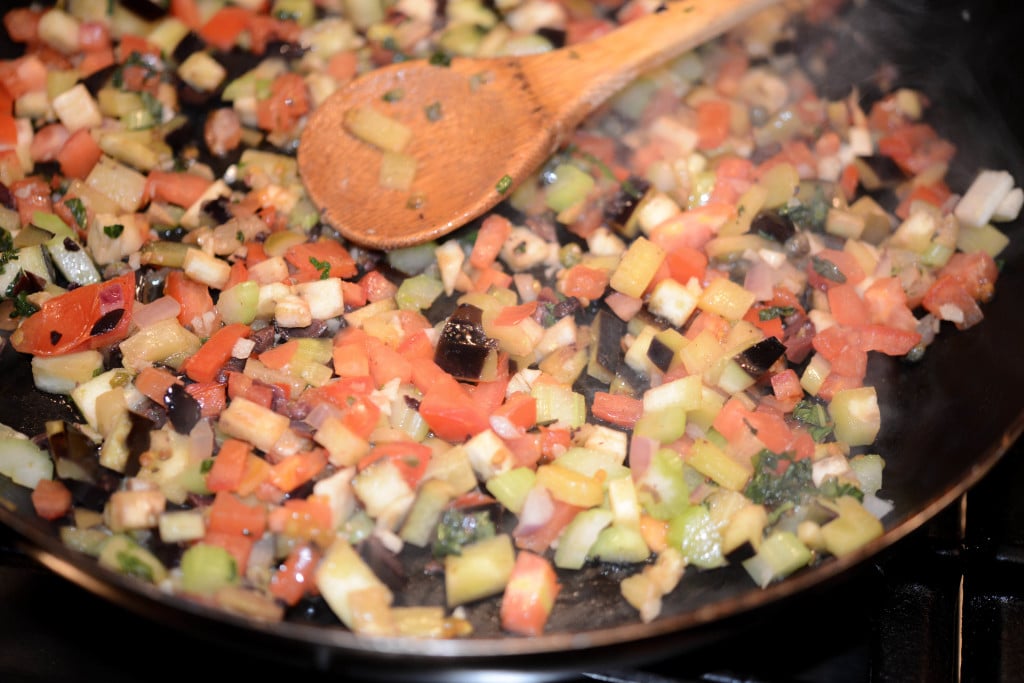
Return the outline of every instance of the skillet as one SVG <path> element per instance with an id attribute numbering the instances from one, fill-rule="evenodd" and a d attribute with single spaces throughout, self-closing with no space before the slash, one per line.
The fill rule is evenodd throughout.
<path id="1" fill-rule="evenodd" d="M 322 670 L 357 671 L 364 677 L 440 680 L 479 680 L 482 669 L 540 681 L 606 663 L 622 666 L 700 647 L 740 622 L 776 613 L 792 601 L 842 580 L 856 567 L 915 530 L 984 476 L 1024 429 L 1024 364 L 1018 356 L 1024 325 L 1017 300 L 1024 291 L 1024 231 L 1020 221 L 1006 227 L 1012 245 L 1000 256 L 1004 263 L 995 298 L 984 306 L 985 322 L 963 333 L 946 329 L 917 365 L 886 358 L 873 358 L 868 381 L 878 387 L 885 421 L 876 446 L 887 462 L 882 496 L 895 502 L 883 536 L 851 556 L 808 569 L 764 590 L 756 589 L 740 567 L 704 573 L 688 572 L 682 586 L 667 599 L 662 619 L 641 625 L 619 596 L 615 574 L 583 573 L 565 584 L 547 636 L 528 640 L 499 636 L 496 605 L 487 602 L 474 607 L 474 622 L 493 625 L 472 640 L 414 641 L 357 638 L 313 610 L 282 624 L 262 625 L 212 611 L 106 571 L 63 547 L 49 525 L 34 517 L 26 492 L 0 476 L 0 497 L 14 504 L 12 510 L 0 505 L 0 520 L 18 533 L 27 552 L 53 571 L 90 591 L 152 619 L 218 639 L 223 643 Z M 834 78 L 824 86 L 828 95 L 841 96 L 856 82 L 870 99 L 871 77 L 879 63 L 890 61 L 900 66 L 899 83 L 924 90 L 935 100 L 929 119 L 959 146 L 958 166 L 951 170 L 950 185 L 965 188 L 977 167 L 1004 168 L 1024 179 L 1020 143 L 969 66 L 992 58 L 1000 35 L 983 35 L 984 28 L 1014 27 L 1012 19 L 997 16 L 998 3 L 978 8 L 975 23 L 965 22 L 958 8 L 919 2 L 868 2 L 849 17 L 854 30 L 835 36 Z M 30 434 L 41 431 L 43 420 L 74 416 L 68 405 L 33 390 L 27 361 L 6 347 L 0 356 L 0 421 Z"/>

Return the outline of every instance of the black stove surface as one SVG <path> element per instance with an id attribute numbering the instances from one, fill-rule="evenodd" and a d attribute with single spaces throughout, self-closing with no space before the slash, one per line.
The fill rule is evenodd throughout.
<path id="1" fill-rule="evenodd" d="M 583 672 L 567 680 L 650 683 L 673 681 L 737 682 L 923 682 L 927 681 L 1006 682 L 1022 680 L 1024 669 L 1024 498 L 1018 494 L 1024 484 L 1024 444 L 1016 444 L 978 485 L 931 521 L 838 583 L 788 604 L 782 615 L 752 622 L 706 648 L 646 665 L 639 670 Z M 309 683 L 344 679 L 266 660 L 257 652 L 240 654 L 172 628 L 141 618 L 64 580 L 13 549 L 11 532 L 0 529 L 0 681 L 7 683 L 98 681 L 109 683 L 198 680 L 302 680 Z"/>

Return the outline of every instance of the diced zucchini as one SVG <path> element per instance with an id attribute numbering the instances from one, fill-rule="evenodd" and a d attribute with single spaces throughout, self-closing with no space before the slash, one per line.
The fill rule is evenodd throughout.
<path id="1" fill-rule="evenodd" d="M 486 481 L 486 488 L 504 507 L 516 514 L 520 513 L 527 495 L 536 482 L 536 475 L 534 470 L 528 467 L 517 467 L 496 475 Z"/>
<path id="2" fill-rule="evenodd" d="M 151 583 L 158 584 L 167 578 L 168 573 L 166 568 L 156 556 L 133 540 L 128 534 L 116 534 L 108 539 L 103 545 L 98 558 L 100 565 L 116 572 L 133 576 Z"/>
<path id="3" fill-rule="evenodd" d="M 515 562 L 515 553 L 511 537 L 507 534 L 499 534 L 462 547 L 462 555 L 446 555 L 445 560 L 445 585 L 447 606 L 452 607 L 472 602 L 501 593 L 504 589 L 511 575 Z"/>
<path id="4" fill-rule="evenodd" d="M 239 579 L 237 564 L 230 552 L 220 546 L 204 543 L 197 543 L 186 550 L 180 559 L 181 579 L 181 587 L 185 592 L 206 595 L 214 593 L 221 588 L 236 584 Z"/>
<path id="5" fill-rule="evenodd" d="M 650 555 L 650 550 L 638 529 L 627 526 L 612 524 L 601 530 L 589 551 L 589 555 L 600 561 L 615 564 L 631 564 L 646 561 Z"/>
<path id="6" fill-rule="evenodd" d="M 869 542 L 881 536 L 885 530 L 882 523 L 862 506 L 855 498 L 843 496 L 835 501 L 840 515 L 821 527 L 822 537 L 827 551 L 836 556 L 841 557 L 854 552 Z"/>
<path id="7" fill-rule="evenodd" d="M 753 473 L 753 468 L 737 459 L 732 457 L 724 450 L 705 438 L 695 440 L 686 462 L 696 470 L 714 481 L 720 486 L 735 491 L 739 491 L 743 489 Z"/>
<path id="8" fill-rule="evenodd" d="M 679 550 L 688 563 L 703 568 L 715 568 L 725 564 L 722 552 L 721 536 L 707 508 L 702 505 L 695 505 L 688 508 L 670 520 L 667 540 L 670 546 Z"/>
<path id="9" fill-rule="evenodd" d="M 579 512 L 566 527 L 559 539 L 559 543 L 554 556 L 554 563 L 556 567 L 566 569 L 579 569 L 583 567 L 589 556 L 591 549 L 604 529 L 610 526 L 613 520 L 613 515 L 611 511 L 605 508 L 595 508 Z"/>
<path id="10" fill-rule="evenodd" d="M 33 356 L 31 363 L 33 377 L 36 387 L 45 392 L 57 394 L 68 394 L 77 386 L 92 379 L 103 371 L 103 358 L 99 351 L 87 350 L 58 356 Z"/>
<path id="11" fill-rule="evenodd" d="M 757 585 L 763 588 L 775 580 L 782 578 L 807 565 L 813 557 L 813 553 L 799 539 L 793 532 L 783 530 L 775 532 L 763 540 L 757 553 L 744 561 L 742 565 Z"/>

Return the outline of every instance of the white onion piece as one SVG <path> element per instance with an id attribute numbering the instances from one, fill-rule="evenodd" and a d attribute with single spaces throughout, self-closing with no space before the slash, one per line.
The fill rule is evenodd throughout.
<path id="1" fill-rule="evenodd" d="M 766 263 L 758 259 L 747 271 L 744 282 L 744 288 L 753 293 L 757 301 L 766 301 L 772 299 L 774 286 L 776 281 L 777 271 Z"/>
<path id="2" fill-rule="evenodd" d="M 519 518 L 518 523 L 514 531 L 514 535 L 527 535 L 543 527 L 553 516 L 555 508 L 554 503 L 547 489 L 542 486 L 534 486 L 526 496 Z"/>
<path id="3" fill-rule="evenodd" d="M 190 457 L 193 462 L 203 460 L 212 457 L 214 444 L 214 432 L 208 420 L 199 420 L 189 434 L 189 449 Z"/>
<path id="4" fill-rule="evenodd" d="M 304 421 L 315 429 L 319 429 L 327 418 L 333 416 L 337 416 L 341 412 L 329 404 L 325 403 L 320 403 L 311 409 Z"/>
<path id="5" fill-rule="evenodd" d="M 875 517 L 880 520 L 886 516 L 894 507 L 894 502 L 880 498 L 873 494 L 865 494 L 862 503 L 863 507 L 871 514 Z"/>
<path id="6" fill-rule="evenodd" d="M 137 304 L 133 309 L 132 319 L 135 325 L 141 329 L 163 320 L 177 317 L 181 311 L 179 302 L 170 296 L 164 296 L 148 304 Z"/>
<path id="7" fill-rule="evenodd" d="M 523 432 L 505 416 L 490 415 L 489 420 L 490 426 L 497 435 L 504 439 L 509 439 L 518 437 L 523 435 Z"/>
<path id="8" fill-rule="evenodd" d="M 655 453 L 660 447 L 660 442 L 650 437 L 634 435 L 631 440 L 629 450 L 629 456 L 630 468 L 634 480 L 639 480 L 643 478 Z"/>

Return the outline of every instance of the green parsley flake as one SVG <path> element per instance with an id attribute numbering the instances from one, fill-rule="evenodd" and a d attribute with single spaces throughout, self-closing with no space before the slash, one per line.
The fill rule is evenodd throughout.
<path id="1" fill-rule="evenodd" d="M 442 118 L 441 102 L 434 102 L 424 108 L 425 114 L 427 119 L 431 122 L 436 122 Z"/>
<path id="2" fill-rule="evenodd" d="M 319 260 L 312 256 L 310 256 L 309 261 L 320 273 L 320 280 L 327 280 L 330 276 L 331 266 L 329 262 Z"/>
<path id="3" fill-rule="evenodd" d="M 504 194 L 508 192 L 512 185 L 512 177 L 506 174 L 498 181 L 496 185 L 496 189 L 500 194 Z"/>
<path id="4" fill-rule="evenodd" d="M 103 231 L 105 235 L 112 239 L 117 239 L 123 233 L 124 227 L 122 224 L 113 224 L 111 225 L 104 226 Z"/>
<path id="5" fill-rule="evenodd" d="M 81 199 L 77 198 L 65 199 L 65 204 L 70 211 L 75 221 L 79 228 L 85 228 L 87 221 L 87 211 Z"/>
<path id="6" fill-rule="evenodd" d="M 384 93 L 382 97 L 383 100 L 390 103 L 399 101 L 404 98 L 404 90 L 400 88 L 395 88 Z"/>

